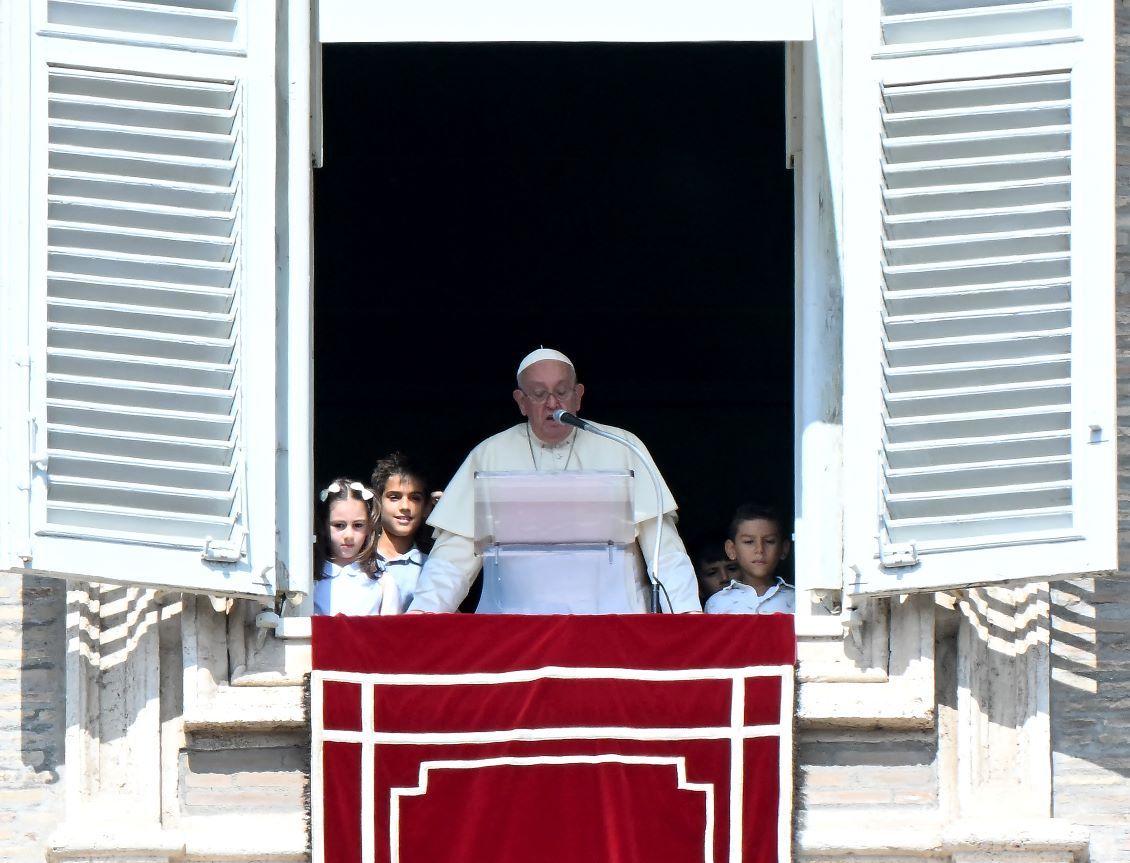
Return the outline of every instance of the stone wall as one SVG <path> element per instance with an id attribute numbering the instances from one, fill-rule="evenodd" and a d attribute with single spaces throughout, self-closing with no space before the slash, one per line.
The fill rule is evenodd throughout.
<path id="1" fill-rule="evenodd" d="M 43 863 L 43 841 L 60 821 L 63 813 L 64 735 L 65 584 L 51 579 L 0 574 L 0 850 L 0 855 L 6 863 Z"/>
<path id="2" fill-rule="evenodd" d="M 1050 701 L 1052 728 L 1053 800 L 1054 814 L 1092 827 L 1091 858 L 1098 863 L 1130 860 L 1130 5 L 1123 0 L 1116 4 L 1117 193 L 1117 329 L 1119 445 L 1119 524 L 1120 574 L 1114 579 L 1077 579 L 1054 586 L 1052 593 L 1052 675 Z"/>
<path id="3" fill-rule="evenodd" d="M 304 795 L 310 758 L 309 733 L 265 731 L 257 734 L 240 733 L 236 734 L 212 733 L 190 735 L 181 754 L 179 768 L 180 810 L 185 816 L 223 814 L 233 812 L 287 814 L 301 820 L 305 817 Z"/>
<path id="4" fill-rule="evenodd" d="M 1091 827 L 1091 858 L 1094 863 L 1113 863 L 1130 860 L 1130 578 L 1123 574 L 1116 579 L 1080 579 L 1057 585 L 1052 589 L 1052 674 L 1050 698 L 1051 712 L 1054 815 Z"/>
<path id="5" fill-rule="evenodd" d="M 922 731 L 886 731 L 870 729 L 837 731 L 825 730 L 802 731 L 799 736 L 798 756 L 800 780 L 799 791 L 804 813 L 818 815 L 822 809 L 874 811 L 881 807 L 893 817 L 910 817 L 937 806 L 937 740 L 933 729 Z"/>

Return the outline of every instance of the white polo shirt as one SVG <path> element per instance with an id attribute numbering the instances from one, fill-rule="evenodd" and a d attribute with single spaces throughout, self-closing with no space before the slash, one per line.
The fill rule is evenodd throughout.
<path id="1" fill-rule="evenodd" d="M 769 587 L 764 594 L 758 595 L 754 588 L 743 583 L 733 580 L 725 587 L 710 597 L 703 608 L 706 613 L 748 613 L 757 614 L 786 613 L 791 614 L 795 613 L 795 589 L 778 576 L 777 583 Z"/>
<path id="2" fill-rule="evenodd" d="M 406 611 L 413 598 L 421 569 L 427 557 L 414 545 L 406 554 L 396 557 L 386 558 L 378 552 L 376 553 L 377 569 L 383 574 L 391 574 L 396 581 L 402 613 Z"/>

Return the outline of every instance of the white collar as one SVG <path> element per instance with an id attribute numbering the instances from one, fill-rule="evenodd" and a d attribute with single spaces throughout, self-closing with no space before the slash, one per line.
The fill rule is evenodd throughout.
<path id="1" fill-rule="evenodd" d="M 325 560 L 323 570 L 323 578 L 333 578 L 343 573 L 350 574 L 364 574 L 355 560 L 344 566 L 338 565 L 329 560 Z"/>
<path id="2" fill-rule="evenodd" d="M 789 587 L 782 577 L 777 576 L 775 583 L 771 584 L 763 594 L 759 594 L 760 597 L 767 597 L 772 595 L 778 591 L 782 586 Z M 736 589 L 744 589 L 753 590 L 756 592 L 754 587 L 736 579 L 731 579 L 730 583 L 723 588 L 723 590 Z"/>
<path id="3" fill-rule="evenodd" d="M 401 565 L 412 564 L 419 566 L 423 566 L 423 554 L 417 546 L 413 545 L 405 554 L 392 557 L 386 557 L 378 551 L 375 555 L 378 569 L 383 572 L 387 566 L 397 564 Z"/>
<path id="4" fill-rule="evenodd" d="M 574 438 L 577 433 L 577 429 L 571 429 L 569 435 L 561 441 L 556 443 L 550 443 L 543 441 L 534 433 L 527 423 L 527 431 L 531 442 L 536 442 L 541 449 L 552 450 L 562 448 L 568 445 L 571 445 Z"/>

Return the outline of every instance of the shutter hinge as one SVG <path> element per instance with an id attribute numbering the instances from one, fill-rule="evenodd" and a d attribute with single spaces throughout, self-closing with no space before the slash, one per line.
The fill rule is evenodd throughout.
<path id="1" fill-rule="evenodd" d="M 881 566 L 889 568 L 895 568 L 915 566 L 919 563 L 915 542 L 888 545 L 880 543 L 879 552 L 879 561 Z"/>
<path id="2" fill-rule="evenodd" d="M 210 537 L 206 538 L 201 554 L 203 560 L 222 563 L 237 563 L 245 556 L 246 531 L 241 528 L 236 528 L 236 532 L 231 540 L 222 541 L 215 540 Z"/>

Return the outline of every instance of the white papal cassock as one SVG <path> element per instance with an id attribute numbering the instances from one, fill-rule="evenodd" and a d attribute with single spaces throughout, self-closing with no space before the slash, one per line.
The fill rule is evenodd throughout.
<path id="1" fill-rule="evenodd" d="M 575 431 L 560 444 L 542 443 L 524 422 L 491 437 L 475 447 L 453 477 L 427 523 L 435 529 L 435 543 L 424 566 L 410 610 L 438 612 L 455 610 L 466 594 L 482 562 L 474 555 L 474 476 L 477 471 L 582 470 L 633 470 L 635 477 L 634 500 L 637 541 L 644 560 L 650 565 L 654 548 L 657 518 L 662 512 L 664 523 L 660 553 L 660 578 L 670 598 L 670 610 L 664 597 L 663 609 L 677 612 L 701 610 L 693 567 L 675 527 L 676 502 L 664 482 L 662 507 L 658 506 L 651 476 L 633 453 L 623 445 L 589 433 Z M 624 593 L 629 598 L 623 614 L 648 611 L 648 587 L 641 572 L 636 584 Z M 627 438 L 648 453 L 640 440 L 628 431 L 601 425 L 610 432 Z M 650 467 L 655 467 L 648 452 Z"/>

